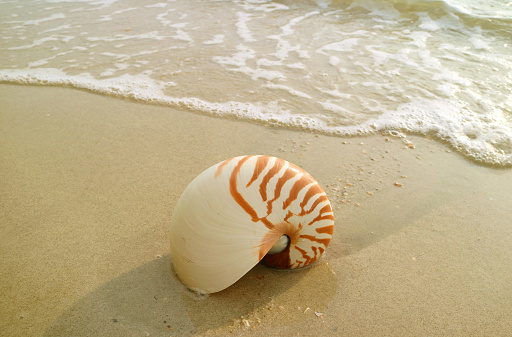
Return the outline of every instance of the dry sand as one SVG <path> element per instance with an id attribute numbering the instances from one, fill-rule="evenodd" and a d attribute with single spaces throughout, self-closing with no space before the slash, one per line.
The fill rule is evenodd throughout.
<path id="1" fill-rule="evenodd" d="M 410 136 L 407 140 L 382 136 L 345 139 L 279 129 L 191 113 L 166 107 L 150 106 L 65 88 L 0 85 L 0 319 L 0 336 L 167 336 L 212 335 L 289 336 L 511 336 L 512 325 L 512 170 L 478 166 L 433 140 Z M 174 206 L 186 184 L 204 169 L 224 159 L 243 154 L 265 154 L 279 156 L 306 169 L 323 185 L 335 209 L 335 235 L 324 257 L 311 268 L 290 272 L 277 271 L 258 266 L 229 289 L 202 299 L 189 292 L 172 273 L 166 229 Z"/>

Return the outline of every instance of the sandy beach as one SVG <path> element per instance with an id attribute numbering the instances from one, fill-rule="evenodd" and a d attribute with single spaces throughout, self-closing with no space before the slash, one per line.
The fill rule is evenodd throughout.
<path id="1" fill-rule="evenodd" d="M 510 336 L 512 329 L 512 170 L 477 165 L 438 141 L 412 136 L 405 139 L 382 135 L 357 138 L 340 138 L 269 127 L 182 111 L 168 107 L 147 105 L 67 88 L 0 85 L 0 320 L 0 336 L 425 336 Z M 222 160 L 243 154 L 264 154 L 277 156 L 297 164 L 313 175 L 326 190 L 335 211 L 335 235 L 323 258 L 310 268 L 289 272 L 273 270 L 259 265 L 229 289 L 203 298 L 191 293 L 171 271 L 167 226 L 180 193 L 198 173 Z"/>

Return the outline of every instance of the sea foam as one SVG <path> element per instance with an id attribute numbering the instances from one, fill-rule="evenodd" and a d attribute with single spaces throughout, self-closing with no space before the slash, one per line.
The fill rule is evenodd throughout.
<path id="1" fill-rule="evenodd" d="M 512 66 L 508 35 L 503 33 L 508 21 L 496 13 L 495 9 L 479 7 L 476 15 L 455 0 L 440 2 L 355 0 L 350 5 L 340 2 L 299 0 L 283 3 L 262 0 L 204 3 L 200 10 L 185 0 L 163 2 L 151 0 L 141 4 L 107 1 L 28 0 L 21 6 L 0 2 L 0 13 L 5 13 L 0 29 L 4 47 L 0 52 L 3 61 L 0 77 L 2 83 L 64 86 L 151 103 L 165 104 L 183 109 L 221 116 L 230 116 L 250 121 L 342 136 L 388 133 L 397 135 L 420 134 L 445 142 L 462 154 L 488 164 L 512 165 Z M 496 20 L 481 19 L 496 14 Z"/>

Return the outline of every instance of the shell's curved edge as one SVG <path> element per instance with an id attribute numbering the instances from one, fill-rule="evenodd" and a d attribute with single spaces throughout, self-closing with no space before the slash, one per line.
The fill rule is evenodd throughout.
<path id="1" fill-rule="evenodd" d="M 282 159 L 260 155 L 235 157 L 212 166 L 197 176 L 186 188 L 175 207 L 169 228 L 171 251 L 175 272 L 187 287 L 199 293 L 214 293 L 229 287 L 261 261 L 268 266 L 284 269 L 290 269 L 304 267 L 318 260 L 329 244 L 334 228 L 333 212 L 326 194 L 313 177 L 300 168 Z M 288 236 L 288 244 L 277 253 L 267 254 L 278 241 L 282 242 L 282 235 Z"/>

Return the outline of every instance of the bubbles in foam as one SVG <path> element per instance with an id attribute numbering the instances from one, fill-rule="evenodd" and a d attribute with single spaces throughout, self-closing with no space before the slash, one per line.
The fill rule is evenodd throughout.
<path id="1" fill-rule="evenodd" d="M 484 114 L 475 113 L 454 100 L 419 100 L 401 105 L 396 111 L 391 111 L 371 123 L 379 130 L 385 130 L 396 129 L 406 132 L 433 136 L 448 142 L 461 152 L 474 158 L 479 161 L 497 164 L 512 164 L 512 127 L 504 118 L 500 110 L 491 110 Z"/>

